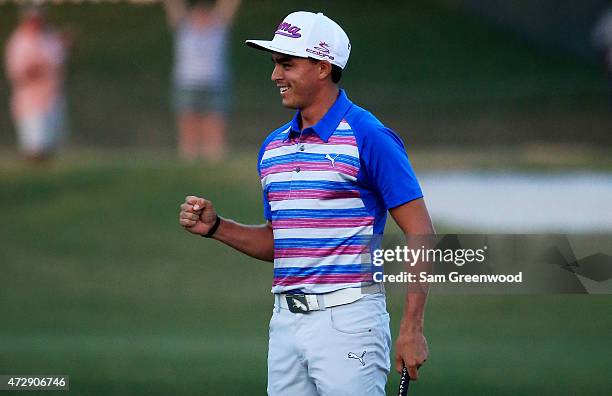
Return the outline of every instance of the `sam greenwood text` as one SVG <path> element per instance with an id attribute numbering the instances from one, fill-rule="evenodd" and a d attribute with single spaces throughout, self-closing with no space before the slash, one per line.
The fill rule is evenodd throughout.
<path id="1" fill-rule="evenodd" d="M 414 273 L 402 272 L 398 274 L 384 274 L 381 272 L 374 272 L 374 281 L 378 283 L 382 282 L 397 283 L 412 283 L 417 282 L 440 283 L 522 283 L 522 271 L 515 274 L 460 274 L 457 272 L 451 272 L 448 274 L 432 274 L 425 272 L 419 272 L 418 275 Z"/>

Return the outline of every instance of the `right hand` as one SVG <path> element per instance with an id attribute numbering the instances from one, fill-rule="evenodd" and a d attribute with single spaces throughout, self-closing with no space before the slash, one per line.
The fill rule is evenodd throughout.
<path id="1" fill-rule="evenodd" d="M 211 202 L 205 199 L 194 196 L 187 196 L 184 203 L 180 206 L 179 221 L 180 225 L 184 227 L 188 231 L 195 234 L 202 235 L 206 235 L 214 225 L 217 217 L 217 215 Z"/>

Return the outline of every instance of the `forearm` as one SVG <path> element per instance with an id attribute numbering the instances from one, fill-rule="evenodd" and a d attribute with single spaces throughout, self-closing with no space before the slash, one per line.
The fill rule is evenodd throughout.
<path id="1" fill-rule="evenodd" d="M 392 215 L 406 236 L 406 244 L 408 248 L 416 250 L 425 250 L 436 245 L 435 231 L 423 199 L 418 199 L 391 210 Z M 419 275 L 422 272 L 430 272 L 432 267 L 432 263 L 422 259 L 414 263 L 406 263 L 407 268 L 407 272 L 412 273 L 417 282 L 407 284 L 407 291 L 403 317 L 400 330 L 407 333 L 422 332 L 423 328 L 425 307 L 429 285 L 427 282 L 421 282 Z"/>
<path id="2" fill-rule="evenodd" d="M 411 333 L 417 332 L 422 333 L 424 325 L 424 315 L 427 296 L 427 292 L 416 292 L 418 293 L 407 292 L 403 316 L 400 327 L 400 331 Z"/>
<path id="3" fill-rule="evenodd" d="M 274 242 L 272 230 L 269 224 L 257 225 L 246 225 L 240 224 L 232 220 L 222 218 L 219 226 L 213 237 L 215 239 L 243 253 L 260 260 L 272 262 L 274 258 Z"/>
<path id="4" fill-rule="evenodd" d="M 406 331 L 409 333 L 422 333 L 424 322 L 424 315 L 426 302 L 429 289 L 429 283 L 422 280 L 420 274 L 425 273 L 430 274 L 433 267 L 432 263 L 424 259 L 421 259 L 414 263 L 406 263 L 406 271 L 412 275 L 415 281 L 407 284 L 406 296 L 403 317 L 401 324 L 401 331 Z M 411 249 L 424 251 L 435 246 L 434 235 L 407 235 L 406 245 Z"/>
<path id="5" fill-rule="evenodd" d="M 426 259 L 424 252 L 435 246 L 435 231 L 431 228 L 427 231 L 432 234 L 424 235 L 425 234 L 414 235 L 406 235 L 406 244 L 411 250 L 422 250 L 421 259 L 415 262 L 405 264 L 407 272 L 413 276 L 414 281 L 407 284 L 406 295 L 403 318 L 401 324 L 401 330 L 404 331 L 420 333 L 423 331 L 425 307 L 430 284 L 421 277 L 422 273 L 430 274 L 433 268 L 432 263 Z"/>

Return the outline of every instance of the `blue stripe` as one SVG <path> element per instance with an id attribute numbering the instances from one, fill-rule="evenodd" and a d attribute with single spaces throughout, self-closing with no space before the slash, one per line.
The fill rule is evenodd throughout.
<path id="1" fill-rule="evenodd" d="M 270 142 L 277 141 L 282 141 L 286 139 L 289 133 L 289 130 L 285 130 L 283 131 L 278 133 Z"/>
<path id="2" fill-rule="evenodd" d="M 350 129 L 346 130 L 337 130 L 331 135 L 334 137 L 344 137 L 353 136 L 354 134 L 354 132 Z"/>
<path id="3" fill-rule="evenodd" d="M 287 209 L 272 211 L 273 220 L 303 218 L 312 218 L 314 219 L 319 218 L 323 219 L 340 218 L 365 217 L 370 215 L 365 208 L 356 208 L 354 209 L 329 209 L 325 210 L 315 209 L 308 210 L 298 209 Z"/>
<path id="4" fill-rule="evenodd" d="M 357 246 L 368 245 L 372 239 L 372 236 L 366 235 L 357 235 L 344 238 L 294 238 L 274 239 L 274 248 L 322 248 L 329 247 L 352 246 Z"/>
<path id="5" fill-rule="evenodd" d="M 344 274 L 367 273 L 373 272 L 374 266 L 370 264 L 349 264 L 345 265 L 331 265 L 311 267 L 296 267 L 274 268 L 274 277 L 299 276 L 321 275 L 334 274 Z"/>
<path id="6" fill-rule="evenodd" d="M 286 182 L 273 182 L 268 184 L 268 191 L 270 192 L 294 190 L 323 190 L 338 191 L 355 190 L 355 185 L 350 182 L 315 181 L 294 181 L 292 182 L 288 181 Z"/>
<path id="7" fill-rule="evenodd" d="M 298 152 L 300 153 L 293 153 L 277 156 L 263 160 L 261 164 L 261 170 L 271 166 L 295 162 L 315 162 L 330 163 L 329 159 L 325 158 L 326 154 L 319 154 Z M 345 154 L 340 154 L 335 159 L 335 163 L 342 163 L 354 166 L 359 166 L 359 159 L 353 156 Z"/>

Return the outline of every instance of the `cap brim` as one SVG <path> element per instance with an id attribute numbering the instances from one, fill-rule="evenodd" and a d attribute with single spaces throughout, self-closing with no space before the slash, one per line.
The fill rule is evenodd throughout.
<path id="1" fill-rule="evenodd" d="M 297 52 L 276 46 L 273 41 L 259 40 L 246 40 L 245 43 L 248 46 L 252 48 L 269 52 L 274 52 L 299 57 L 308 57 L 303 54 L 297 53 Z"/>

